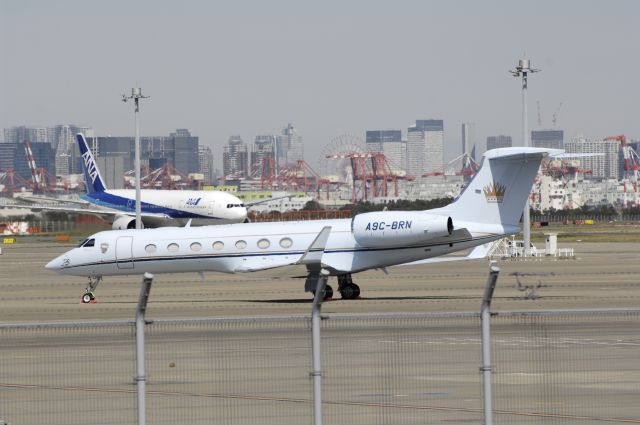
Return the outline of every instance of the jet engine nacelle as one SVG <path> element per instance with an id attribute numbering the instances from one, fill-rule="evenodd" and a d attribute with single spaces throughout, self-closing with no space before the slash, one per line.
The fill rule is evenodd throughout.
<path id="1" fill-rule="evenodd" d="M 453 231 L 452 219 L 448 216 L 434 215 L 423 212 L 375 212 L 359 214 L 352 219 L 352 233 L 359 245 L 366 247 L 378 247 L 399 246 L 415 244 L 429 240 L 450 235 Z"/>
<path id="2" fill-rule="evenodd" d="M 118 230 L 135 229 L 135 217 L 125 216 L 118 216 L 114 221 L 112 225 L 112 229 L 114 230 Z"/>

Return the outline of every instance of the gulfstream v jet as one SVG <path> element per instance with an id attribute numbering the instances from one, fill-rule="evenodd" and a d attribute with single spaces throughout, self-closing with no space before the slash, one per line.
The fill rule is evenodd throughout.
<path id="1" fill-rule="evenodd" d="M 195 228 L 190 227 L 99 232 L 89 237 L 77 247 L 52 260 L 45 267 L 62 274 L 89 277 L 89 284 L 83 299 L 87 303 L 94 298 L 93 292 L 103 276 L 122 275 L 212 271 L 228 273 L 251 272 L 297 265 L 306 267 L 306 291 L 313 291 L 321 270 L 338 277 L 338 290 L 344 299 L 355 298 L 360 294 L 360 288 L 353 282 L 352 275 L 365 270 L 419 262 L 451 261 L 452 257 L 435 258 L 454 252 L 476 247 L 466 258 L 483 256 L 481 245 L 520 232 L 520 217 L 542 159 L 550 154 L 561 154 L 561 150 L 516 147 L 491 150 L 485 153 L 481 169 L 457 199 L 446 207 L 423 211 L 390 211 L 363 213 L 349 219 L 264 223 L 247 223 Z M 331 296 L 333 291 L 329 285 L 324 296 Z"/>
<path id="2" fill-rule="evenodd" d="M 195 225 L 238 223 L 247 220 L 247 208 L 240 199 L 230 193 L 218 191 L 202 191 L 141 189 L 141 215 L 143 227 L 182 226 L 189 222 Z M 87 191 L 81 198 L 90 203 L 93 207 L 35 206 L 24 206 L 31 209 L 57 211 L 96 215 L 111 223 L 114 230 L 135 228 L 135 203 L 136 195 L 134 189 L 107 189 L 93 156 L 83 134 L 77 134 L 77 140 L 81 157 Z"/>

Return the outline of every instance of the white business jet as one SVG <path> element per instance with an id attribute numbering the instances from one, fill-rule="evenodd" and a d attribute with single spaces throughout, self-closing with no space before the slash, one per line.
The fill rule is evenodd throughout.
<path id="1" fill-rule="evenodd" d="M 238 198 L 230 193 L 219 191 L 167 190 L 141 189 L 141 216 L 143 227 L 183 226 L 188 222 L 197 225 L 239 223 L 247 220 L 247 206 Z M 38 211 L 43 210 L 96 215 L 110 222 L 114 230 L 135 228 L 135 203 L 136 195 L 134 189 L 107 189 L 93 156 L 83 135 L 77 134 L 77 140 L 81 156 L 87 192 L 82 198 L 93 206 L 91 207 L 53 206 L 48 205 L 38 206 L 29 205 L 20 207 Z"/>
<path id="2" fill-rule="evenodd" d="M 89 284 L 82 300 L 89 303 L 94 297 L 93 292 L 103 276 L 142 274 L 215 271 L 227 273 L 250 272 L 296 265 L 306 265 L 305 290 L 313 292 L 322 269 L 338 277 L 338 290 L 344 299 L 359 297 L 360 289 L 352 280 L 352 274 L 370 269 L 384 269 L 389 266 L 481 257 L 486 254 L 480 246 L 520 231 L 520 217 L 542 159 L 550 154 L 557 155 L 564 151 L 551 149 L 514 147 L 491 150 L 485 153 L 481 169 L 459 197 L 447 207 L 423 211 L 388 211 L 364 213 L 349 219 L 264 223 L 247 223 L 218 226 L 110 231 L 99 232 L 89 237 L 78 246 L 49 262 L 45 267 L 61 274 L 89 277 Z M 468 257 L 435 257 L 475 247 Z M 332 288 L 328 285 L 324 297 L 332 297 Z"/>

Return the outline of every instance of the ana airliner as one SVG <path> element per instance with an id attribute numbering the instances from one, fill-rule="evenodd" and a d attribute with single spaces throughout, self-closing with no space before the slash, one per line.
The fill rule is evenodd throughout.
<path id="1" fill-rule="evenodd" d="M 218 226 L 106 231 L 92 235 L 75 248 L 52 260 L 45 267 L 61 274 L 89 277 L 89 284 L 82 300 L 89 303 L 94 297 L 93 292 L 103 276 L 190 272 L 201 273 L 211 271 L 229 273 L 250 272 L 297 265 L 306 266 L 305 290 L 313 292 L 322 269 L 338 279 L 338 290 L 345 299 L 358 297 L 361 289 L 352 281 L 352 274 L 370 269 L 384 269 L 389 266 L 481 257 L 482 245 L 519 232 L 521 214 L 542 159 L 549 155 L 560 155 L 561 150 L 515 147 L 491 150 L 485 153 L 481 169 L 457 199 L 446 207 L 423 211 L 388 211 L 364 213 L 348 219 L 266 223 L 247 223 Z M 435 257 L 476 247 L 467 257 Z M 328 285 L 324 297 L 331 297 L 333 290 Z"/>
<path id="2" fill-rule="evenodd" d="M 239 223 L 247 220 L 247 208 L 240 199 L 230 193 L 217 191 L 168 190 L 141 189 L 141 215 L 143 227 L 151 228 L 166 226 L 183 226 L 188 222 L 194 225 L 201 225 Z M 111 223 L 114 230 L 129 229 L 135 228 L 135 189 L 107 189 L 93 156 L 83 134 L 76 134 L 81 156 L 87 193 L 80 197 L 94 206 L 92 208 L 59 206 L 24 206 L 33 210 L 44 210 L 86 214 L 99 216 Z"/>

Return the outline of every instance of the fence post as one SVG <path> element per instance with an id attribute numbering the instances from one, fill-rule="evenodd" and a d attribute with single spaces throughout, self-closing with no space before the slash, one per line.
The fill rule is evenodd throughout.
<path id="1" fill-rule="evenodd" d="M 326 286 L 329 275 L 328 270 L 322 269 L 319 274 L 316 285 L 312 310 L 312 363 L 313 369 L 310 375 L 313 377 L 314 415 L 314 425 L 322 425 L 322 396 L 321 392 L 322 388 L 321 351 L 320 347 L 321 341 L 320 334 L 321 306 L 324 299 Z"/>
<path id="2" fill-rule="evenodd" d="M 483 374 L 483 397 L 484 425 L 493 425 L 492 400 L 492 392 L 491 375 L 492 371 L 491 360 L 490 318 L 490 307 L 500 268 L 497 266 L 495 261 L 490 262 L 490 271 L 485 288 L 481 310 L 482 351 L 482 367 L 480 368 Z"/>
<path id="3" fill-rule="evenodd" d="M 136 375 L 135 379 L 137 387 L 137 401 L 138 425 L 146 425 L 146 383 L 145 360 L 145 314 L 148 300 L 153 279 L 153 275 L 149 273 L 145 273 L 144 275 L 136 313 Z"/>

